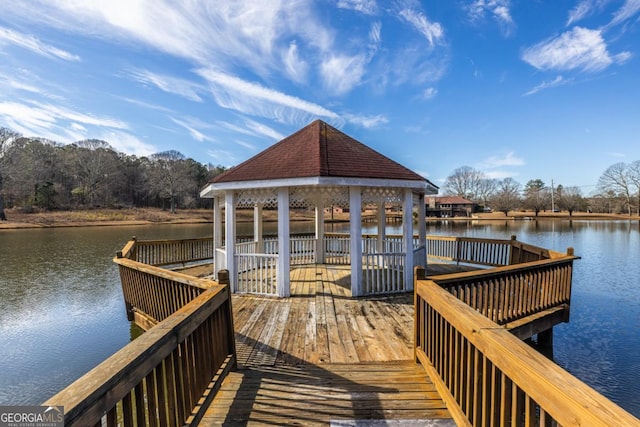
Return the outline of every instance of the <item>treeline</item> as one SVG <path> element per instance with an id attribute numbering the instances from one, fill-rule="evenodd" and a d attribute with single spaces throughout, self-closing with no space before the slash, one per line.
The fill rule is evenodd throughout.
<path id="1" fill-rule="evenodd" d="M 454 170 L 446 179 L 443 188 L 444 194 L 461 196 L 481 206 L 505 213 L 516 210 L 532 210 L 537 217 L 540 211 L 562 210 L 567 211 L 570 215 L 574 212 L 613 213 L 635 214 L 640 215 L 640 161 L 635 161 L 628 164 L 624 163 L 613 164 L 603 172 L 594 191 L 589 196 L 584 196 L 580 186 L 549 185 L 540 179 L 531 179 L 523 186 L 511 177 L 500 180 L 489 178 L 486 174 L 467 165 Z"/>
<path id="2" fill-rule="evenodd" d="M 199 208 L 211 206 L 211 200 L 199 198 L 199 191 L 211 178 L 224 171 L 222 166 L 204 165 L 173 150 L 142 157 L 116 152 L 107 141 L 92 139 L 83 140 L 70 144 L 62 144 L 41 138 L 30 138 L 6 128 L 0 128 L 0 218 L 5 208 L 19 207 L 27 211 L 36 208 L 48 210 L 80 208 L 159 207 L 175 212 L 176 208 Z"/>

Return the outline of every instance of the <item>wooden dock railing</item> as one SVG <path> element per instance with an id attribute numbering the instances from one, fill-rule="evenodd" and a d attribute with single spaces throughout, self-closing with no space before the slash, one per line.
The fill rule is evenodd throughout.
<path id="1" fill-rule="evenodd" d="M 536 261 L 492 269 L 435 276 L 431 277 L 434 282 L 468 305 L 501 326 L 524 318 L 551 308 L 570 305 L 573 263 L 576 257 L 571 255 L 565 255 L 564 257 L 551 260 Z"/>
<path id="2" fill-rule="evenodd" d="M 140 262 L 139 258 L 159 265 L 189 262 L 188 256 L 205 257 L 204 252 L 196 249 L 204 239 L 192 239 L 168 243 L 164 241 L 140 242 L 132 239 L 113 261 L 118 264 L 128 315 L 148 331 L 113 355 L 81 378 L 48 400 L 44 405 L 62 405 L 65 409 L 65 426 L 157 426 L 169 426 L 196 423 L 217 391 L 228 372 L 236 367 L 235 339 L 227 271 L 218 272 L 219 282 L 194 277 Z"/>
<path id="3" fill-rule="evenodd" d="M 126 258 L 146 264 L 158 266 L 174 264 L 181 264 L 209 259 L 213 259 L 214 253 L 213 239 L 210 237 L 187 239 L 165 240 L 149 240 L 139 241 L 134 237 L 126 245 L 121 252 L 121 257 Z"/>
<path id="4" fill-rule="evenodd" d="M 463 263 L 469 263 L 497 267 L 510 265 L 551 258 L 562 255 L 549 250 L 517 241 L 515 236 L 511 236 L 511 239 L 494 239 L 463 237 L 427 235 L 427 255 L 432 258 Z"/>
<path id="5" fill-rule="evenodd" d="M 64 426 L 128 426 L 181 425 L 199 419 L 228 372 L 236 366 L 235 349 L 230 297 L 228 286 L 216 285 L 211 287 L 66 388 L 48 400 L 44 405 L 63 405 L 65 410 Z"/>
<path id="6" fill-rule="evenodd" d="M 573 426 L 638 425 L 637 419 L 551 361 L 502 327 L 475 310 L 431 280 L 415 279 L 415 352 L 417 360 L 425 367 L 459 426 Z M 415 277 L 424 277 L 424 270 L 416 269 Z"/>

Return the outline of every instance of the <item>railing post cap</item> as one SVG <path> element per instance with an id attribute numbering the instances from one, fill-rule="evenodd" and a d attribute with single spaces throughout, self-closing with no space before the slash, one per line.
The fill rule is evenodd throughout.
<path id="1" fill-rule="evenodd" d="M 123 256 L 123 255 L 122 251 L 117 251 L 116 253 L 116 257 L 118 258 L 122 258 Z"/>
<path id="2" fill-rule="evenodd" d="M 137 239 L 137 237 L 136 236 L 132 236 L 131 240 L 136 241 Z"/>
<path id="3" fill-rule="evenodd" d="M 511 240 L 515 241 L 517 236 L 515 235 L 511 235 Z"/>
<path id="4" fill-rule="evenodd" d="M 568 247 L 567 250 L 567 255 L 572 256 L 574 256 L 574 248 L 572 247 Z"/>

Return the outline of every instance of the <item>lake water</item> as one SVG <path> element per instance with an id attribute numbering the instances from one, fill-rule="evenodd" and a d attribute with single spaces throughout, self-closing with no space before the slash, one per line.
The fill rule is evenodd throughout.
<path id="1" fill-rule="evenodd" d="M 133 234 L 141 239 L 202 237 L 211 234 L 211 224 L 196 225 L 174 225 L 8 230 L 0 230 L 0 405 L 38 404 L 69 384 L 130 341 L 137 332 L 126 319 L 117 268 L 112 261 L 114 255 Z M 522 241 L 560 251 L 572 246 L 582 259 L 575 262 L 570 323 L 556 326 L 554 340 L 554 358 L 560 365 L 633 414 L 640 416 L 640 223 L 627 221 L 508 221 L 444 222 L 428 223 L 428 234 L 505 238 L 515 234 Z M 292 231 L 311 231 L 313 224 L 294 225 Z M 345 224 L 326 224 L 331 231 L 345 231 Z M 387 233 L 400 233 L 399 227 L 389 226 Z M 373 232 L 376 228 L 365 228 L 364 232 Z"/>

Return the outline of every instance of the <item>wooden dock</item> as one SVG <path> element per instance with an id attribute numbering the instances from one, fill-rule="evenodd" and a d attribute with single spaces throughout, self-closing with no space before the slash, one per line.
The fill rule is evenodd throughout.
<path id="1" fill-rule="evenodd" d="M 366 419 L 391 420 L 414 420 L 415 425 L 426 425 L 427 418 L 441 420 L 432 425 L 455 425 L 444 403 L 422 366 L 415 363 L 413 351 L 413 293 L 389 297 L 350 299 L 349 266 L 313 265 L 292 269 L 292 297 L 286 299 L 241 295 L 232 297 L 239 370 L 229 374 L 204 416 L 201 425 L 328 425 L 357 425 L 348 422 Z"/>

